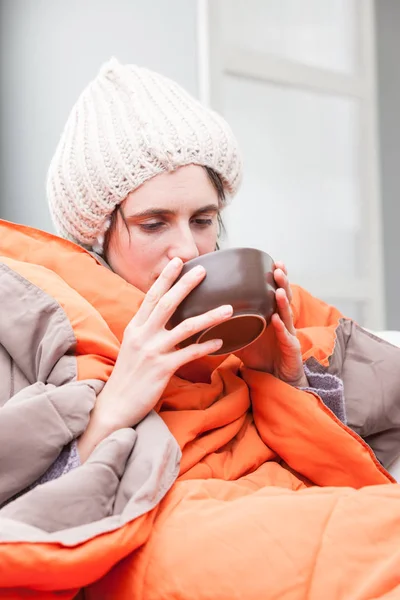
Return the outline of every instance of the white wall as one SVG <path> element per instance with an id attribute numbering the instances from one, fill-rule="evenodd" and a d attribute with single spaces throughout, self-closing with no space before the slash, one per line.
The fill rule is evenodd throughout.
<path id="1" fill-rule="evenodd" d="M 371 328 L 381 329 L 385 319 L 384 310 L 382 265 L 381 212 L 378 178 L 379 167 L 376 128 L 375 95 L 374 17 L 372 0 L 250 0 L 210 0 L 214 8 L 210 28 L 212 67 L 212 98 L 217 97 L 218 106 L 232 126 L 241 144 L 245 167 L 243 187 L 226 213 L 228 245 L 257 247 L 286 262 L 292 282 L 303 286 L 315 295 L 336 306 L 346 315 Z"/>
<path id="2" fill-rule="evenodd" d="M 398 64 L 398 59 L 400 51 L 400 2 L 396 0 L 375 0 L 377 51 L 379 119 L 380 141 L 381 183 L 383 218 L 383 236 L 384 246 L 387 328 L 400 330 L 400 271 L 399 267 L 400 245 L 399 231 L 400 227 L 400 109 L 400 72 Z"/>
<path id="3" fill-rule="evenodd" d="M 122 61 L 136 63 L 151 68 L 175 79 L 192 93 L 197 95 L 196 50 L 196 0 L 29 0 L 1 0 L 0 8 L 0 217 L 51 231 L 52 227 L 45 197 L 45 181 L 48 165 L 69 112 L 83 87 L 96 75 L 101 63 L 113 55 Z"/>

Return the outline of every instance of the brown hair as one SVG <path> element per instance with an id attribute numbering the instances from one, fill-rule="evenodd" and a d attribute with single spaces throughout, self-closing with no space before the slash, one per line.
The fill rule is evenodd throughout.
<path id="1" fill-rule="evenodd" d="M 120 204 L 113 211 L 110 218 L 110 225 L 105 234 L 103 248 L 103 255 L 107 260 L 107 255 L 112 235 L 116 228 L 119 215 L 122 220 L 129 233 L 129 227 Z M 219 174 L 211 168 L 205 165 L 204 168 L 209 178 L 209 179 L 217 193 L 218 199 L 222 207 L 226 202 L 226 197 L 223 182 Z M 222 236 L 225 232 L 225 229 L 220 212 L 218 214 L 218 223 L 219 227 L 218 238 Z M 218 242 L 216 248 L 219 249 Z"/>

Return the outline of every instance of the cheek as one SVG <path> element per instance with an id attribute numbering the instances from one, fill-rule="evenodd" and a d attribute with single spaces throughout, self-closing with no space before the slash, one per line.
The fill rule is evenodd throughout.
<path id="1" fill-rule="evenodd" d="M 131 232 L 130 237 L 125 228 L 125 232 L 121 231 L 118 237 L 110 241 L 109 253 L 107 258 L 112 270 L 121 276 L 127 281 L 142 291 L 147 292 L 159 270 L 164 266 L 162 263 L 163 251 L 163 245 L 150 236 L 138 234 Z"/>
<path id="2" fill-rule="evenodd" d="M 215 251 L 218 239 L 218 226 L 216 225 L 215 227 L 211 227 L 205 230 L 199 232 L 195 234 L 196 244 L 198 248 L 200 254 L 203 254 Z"/>

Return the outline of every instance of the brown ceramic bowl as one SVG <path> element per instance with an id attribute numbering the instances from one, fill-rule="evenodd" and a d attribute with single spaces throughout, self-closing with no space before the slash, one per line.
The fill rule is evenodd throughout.
<path id="1" fill-rule="evenodd" d="M 276 309 L 275 295 L 276 287 L 273 275 L 274 261 L 267 253 L 251 248 L 231 248 L 206 254 L 185 263 L 178 279 L 195 266 L 202 265 L 206 270 L 206 275 L 202 282 L 186 297 L 178 307 L 170 321 L 170 325 L 174 327 L 185 320 L 226 304 L 233 305 L 233 315 L 228 321 L 200 332 L 186 339 L 180 346 L 184 347 L 193 343 L 199 343 L 213 339 L 223 339 L 223 346 L 214 355 L 227 354 L 243 348 L 255 341 L 263 332 Z"/>

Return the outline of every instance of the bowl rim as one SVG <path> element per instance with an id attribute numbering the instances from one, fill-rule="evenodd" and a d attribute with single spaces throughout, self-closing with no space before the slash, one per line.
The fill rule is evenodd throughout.
<path id="1" fill-rule="evenodd" d="M 235 350 L 231 350 L 226 352 L 221 352 L 223 347 L 212 355 L 228 355 L 246 348 L 252 344 L 258 339 L 259 339 L 264 332 L 266 328 L 266 320 L 264 316 L 258 313 L 254 312 L 242 312 L 244 313 L 235 314 L 229 319 L 223 322 L 223 324 L 239 318 L 248 317 L 256 318 L 263 322 L 263 326 L 259 334 L 252 340 L 243 346 L 241 346 Z M 202 343 L 202 339 L 206 334 L 206 333 L 219 326 L 220 325 L 213 325 L 201 331 L 195 342 L 197 344 Z"/>
<path id="2" fill-rule="evenodd" d="M 275 262 L 272 256 L 267 252 L 258 248 L 247 246 L 234 246 L 230 247 L 222 248 L 210 251 L 195 257 L 183 264 L 187 264 L 201 259 L 206 257 L 210 257 L 223 254 L 224 253 L 243 251 L 252 251 L 266 256 Z"/>

